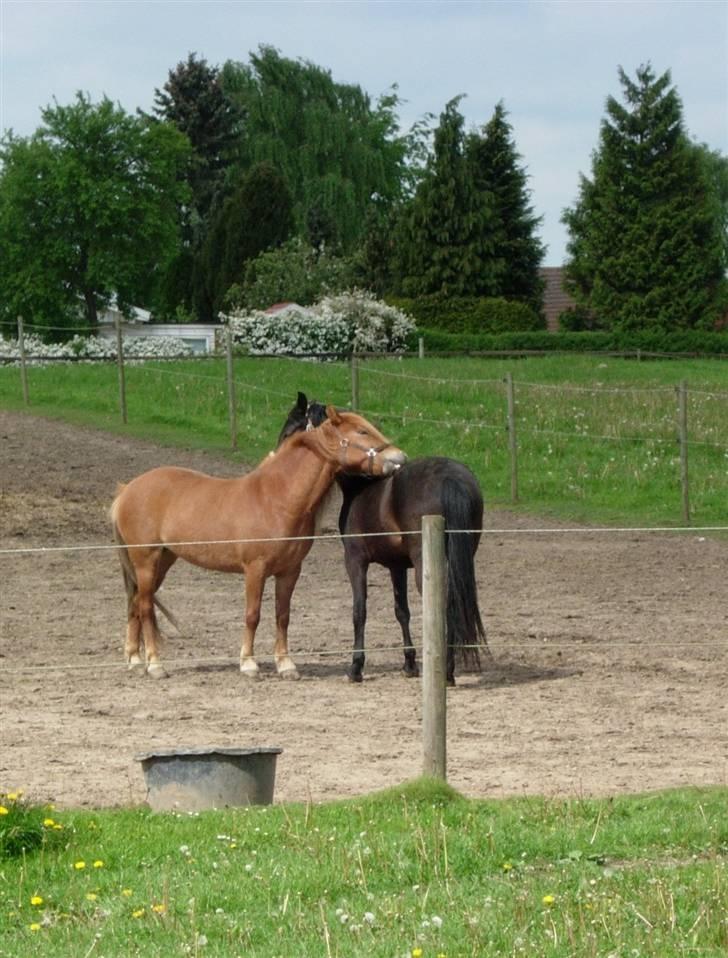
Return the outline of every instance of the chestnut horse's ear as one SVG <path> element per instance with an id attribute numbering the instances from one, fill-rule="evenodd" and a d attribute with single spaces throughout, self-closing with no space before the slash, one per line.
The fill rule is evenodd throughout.
<path id="1" fill-rule="evenodd" d="M 340 414 L 336 408 L 332 405 L 326 405 L 326 413 L 327 419 L 331 421 L 335 425 L 339 425 L 341 422 L 341 418 Z"/>
<path id="2" fill-rule="evenodd" d="M 307 413 L 308 401 L 305 393 L 298 391 L 297 398 L 297 410 L 303 413 Z"/>

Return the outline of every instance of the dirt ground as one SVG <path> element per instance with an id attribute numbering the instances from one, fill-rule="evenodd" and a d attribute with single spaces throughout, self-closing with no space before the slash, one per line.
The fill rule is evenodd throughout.
<path id="1" fill-rule="evenodd" d="M 302 681 L 284 683 L 272 671 L 272 614 L 267 604 L 255 647 L 264 675 L 256 684 L 242 679 L 237 668 L 243 609 L 241 580 L 177 563 L 164 586 L 164 600 L 183 624 L 183 637 L 171 632 L 163 656 L 170 676 L 161 682 L 126 670 L 122 653 L 126 605 L 116 556 L 107 547 L 111 541 L 106 513 L 117 483 L 160 464 L 187 465 L 217 475 L 231 475 L 236 465 L 195 451 L 173 450 L 20 414 L 0 412 L 0 550 L 0 576 L 0 789 L 23 788 L 29 797 L 63 806 L 111 806 L 141 803 L 147 794 L 137 754 L 158 748 L 219 745 L 241 747 L 280 746 L 274 800 L 322 800 L 365 793 L 418 775 L 422 767 L 420 681 L 401 676 L 400 633 L 394 618 L 388 575 L 378 568 L 371 577 L 365 682 L 355 687 L 344 679 L 352 639 L 350 592 L 337 539 L 315 543 L 294 596 L 290 638 Z M 555 524 L 489 511 L 484 536 L 477 558 L 480 602 L 496 664 L 481 678 L 463 675 L 448 696 L 448 777 L 452 785 L 472 798 L 520 794 L 601 795 L 685 785 L 728 784 L 728 542 L 701 536 L 581 531 L 528 534 L 514 530 Z M 336 503 L 326 513 L 324 531 L 334 531 Z M 414 594 L 413 624 L 419 636 L 419 601 Z"/>

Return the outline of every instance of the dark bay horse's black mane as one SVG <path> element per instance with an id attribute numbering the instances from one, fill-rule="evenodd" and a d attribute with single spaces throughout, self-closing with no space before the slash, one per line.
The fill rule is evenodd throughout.
<path id="1" fill-rule="evenodd" d="M 391 536 L 382 535 L 344 539 L 345 561 L 353 592 L 354 656 L 348 673 L 351 681 L 362 682 L 368 567 L 372 562 L 383 565 L 389 570 L 393 586 L 396 617 L 401 627 L 404 643 L 404 674 L 414 677 L 419 672 L 409 629 L 410 614 L 407 597 L 407 569 L 414 568 L 417 588 L 421 593 L 422 571 L 421 536 L 397 535 L 402 532 L 420 532 L 422 515 L 443 514 L 447 530 L 479 530 L 446 536 L 448 571 L 447 629 L 448 639 L 447 680 L 454 685 L 455 656 L 466 667 L 480 671 L 480 652 L 490 658 L 478 605 L 473 556 L 479 544 L 483 513 L 483 499 L 477 479 L 463 463 L 444 457 L 427 457 L 409 461 L 393 475 L 385 479 L 373 479 L 360 475 L 339 474 L 337 481 L 343 496 L 338 526 L 341 534 L 392 532 Z M 326 417 L 326 405 L 308 401 L 305 393 L 300 392 L 279 435 L 278 444 L 295 432 L 319 427 Z"/>

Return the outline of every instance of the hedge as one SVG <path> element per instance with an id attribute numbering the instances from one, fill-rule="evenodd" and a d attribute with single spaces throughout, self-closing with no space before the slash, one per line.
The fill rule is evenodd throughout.
<path id="1" fill-rule="evenodd" d="M 728 357 L 728 331 L 720 332 L 682 331 L 671 333 L 644 331 L 639 333 L 619 334 L 608 332 L 568 332 L 564 333 L 536 332 L 517 332 L 494 334 L 455 334 L 429 328 L 421 328 L 408 345 L 414 350 L 417 346 L 416 338 L 423 337 L 426 352 L 518 352 L 523 351 L 548 352 L 603 352 L 710 355 Z"/>
<path id="2" fill-rule="evenodd" d="M 502 298 L 448 297 L 440 295 L 431 295 L 414 298 L 387 297 L 387 302 L 414 318 L 418 325 L 430 329 L 435 329 L 452 334 L 491 334 L 518 331 L 537 331 L 546 329 L 545 319 L 525 303 L 507 300 Z"/>

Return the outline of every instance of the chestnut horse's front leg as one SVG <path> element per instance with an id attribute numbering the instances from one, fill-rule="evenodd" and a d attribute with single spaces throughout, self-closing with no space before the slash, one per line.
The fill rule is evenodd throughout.
<path id="1" fill-rule="evenodd" d="M 260 620 L 262 599 L 266 577 L 263 567 L 259 564 L 252 564 L 245 569 L 245 599 L 246 603 L 244 632 L 240 658 L 240 670 L 243 675 L 249 678 L 259 678 L 259 669 L 254 657 L 254 643 L 256 631 Z"/>
<path id="2" fill-rule="evenodd" d="M 277 671 L 280 678 L 293 679 L 298 679 L 300 676 L 293 661 L 289 656 L 288 641 L 288 630 L 292 595 L 299 577 L 301 569 L 300 564 L 298 567 L 276 577 L 275 597 L 276 639 L 274 653 Z"/>

